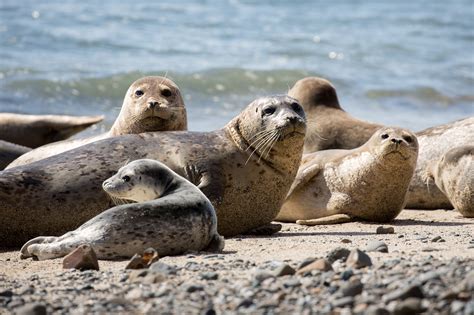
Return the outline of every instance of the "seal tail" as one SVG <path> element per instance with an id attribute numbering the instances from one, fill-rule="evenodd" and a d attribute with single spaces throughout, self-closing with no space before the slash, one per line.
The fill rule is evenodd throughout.
<path id="1" fill-rule="evenodd" d="M 213 235 L 211 240 L 208 245 L 205 251 L 212 252 L 220 252 L 224 249 L 225 243 L 224 237 L 219 235 L 220 234 L 217 234 Z"/>

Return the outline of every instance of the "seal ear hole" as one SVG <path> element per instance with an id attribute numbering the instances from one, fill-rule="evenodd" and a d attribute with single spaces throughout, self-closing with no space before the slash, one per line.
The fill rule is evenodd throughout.
<path id="1" fill-rule="evenodd" d="M 387 139 L 389 136 L 389 135 L 385 133 L 381 135 L 382 140 L 383 139 Z"/>
<path id="2" fill-rule="evenodd" d="M 136 90 L 135 92 L 135 96 L 140 97 L 145 94 L 144 93 L 143 91 L 139 89 L 140 90 Z"/>
<path id="3" fill-rule="evenodd" d="M 412 143 L 413 141 L 412 137 L 408 136 L 404 136 L 403 139 L 408 143 Z"/>
<path id="4" fill-rule="evenodd" d="M 129 177 L 131 176 L 126 175 L 122 177 L 122 180 L 125 182 L 129 182 L 131 178 Z"/>
<path id="5" fill-rule="evenodd" d="M 165 97 L 168 97 L 172 95 L 172 93 L 170 89 L 166 88 L 165 88 L 161 90 L 161 95 Z"/>

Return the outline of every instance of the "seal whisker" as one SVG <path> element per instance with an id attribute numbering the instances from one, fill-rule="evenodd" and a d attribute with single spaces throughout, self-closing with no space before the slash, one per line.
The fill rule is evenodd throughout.
<path id="1" fill-rule="evenodd" d="M 261 139 L 259 141 L 255 147 L 254 148 L 254 149 L 249 156 L 245 164 L 246 166 L 248 163 L 248 162 L 254 153 L 258 150 L 267 142 L 270 137 L 271 139 L 272 134 L 270 133 L 268 134 L 267 134 Z"/>
<path id="2" fill-rule="evenodd" d="M 279 133 L 275 133 L 275 136 L 270 147 L 265 156 L 265 159 L 269 157 L 268 156 L 271 151 L 273 147 L 276 143 L 278 140 L 279 135 L 280 137 Z"/>
<path id="3" fill-rule="evenodd" d="M 262 150 L 261 151 L 261 155 L 260 153 L 258 161 L 259 163 L 266 150 L 274 140 L 275 138 L 275 136 L 276 134 L 278 139 L 278 131 L 274 130 L 274 133 L 271 134 L 263 144 L 263 145 L 260 147 L 264 149 Z"/>
<path id="4" fill-rule="evenodd" d="M 246 151 L 253 146 L 253 145 L 261 140 L 266 137 L 270 135 L 273 131 L 274 130 L 271 130 L 260 136 L 255 140 L 251 143 L 249 145 L 246 150 Z"/>

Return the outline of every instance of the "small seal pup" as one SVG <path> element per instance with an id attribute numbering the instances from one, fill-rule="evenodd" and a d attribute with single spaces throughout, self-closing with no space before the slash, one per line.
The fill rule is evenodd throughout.
<path id="1" fill-rule="evenodd" d="M 143 132 L 185 130 L 187 129 L 187 119 L 185 106 L 178 86 L 172 81 L 166 78 L 157 76 L 149 76 L 137 80 L 130 86 L 125 96 L 121 110 L 116 120 L 109 131 L 103 134 L 83 139 L 68 140 L 51 144 L 34 150 L 22 156 L 9 165 L 6 169 L 17 166 L 28 164 L 41 159 L 67 151 L 85 144 L 111 137 L 127 134 L 138 134 Z"/>
<path id="2" fill-rule="evenodd" d="M 296 175 L 301 159 L 306 127 L 304 111 L 296 100 L 285 95 L 257 98 L 223 128 L 212 132 L 152 132 L 114 137 L 95 142 L 46 159 L 0 172 L 0 244 L 10 247 L 20 245 L 37 235 L 60 235 L 72 230 L 110 207 L 110 199 L 106 193 L 97 189 L 100 184 L 128 161 L 145 158 L 159 160 L 176 172 L 196 185 L 210 200 L 217 212 L 219 234 L 226 236 L 236 235 L 269 224 L 276 216 Z"/>
<path id="3" fill-rule="evenodd" d="M 31 149 L 31 148 L 26 147 L 8 142 L 1 140 L 0 141 L 0 170 L 3 170 L 7 165 L 20 156 L 32 150 Z"/>
<path id="4" fill-rule="evenodd" d="M 433 180 L 438 188 L 447 196 L 453 206 L 465 217 L 474 217 L 474 145 L 466 145 L 451 149 L 445 154 L 439 160 L 432 164 L 428 175 L 429 179 Z"/>
<path id="5" fill-rule="evenodd" d="M 393 219 L 400 213 L 404 206 L 406 193 L 416 165 L 418 146 L 416 136 L 408 130 L 390 127 L 385 127 L 376 132 L 363 146 L 352 150 L 327 150 L 304 155 L 300 168 L 286 200 L 281 209 L 276 219 L 280 221 L 289 221 L 301 224 L 310 225 L 347 222 L 357 219 L 380 222 L 387 222 Z"/>
<path id="6" fill-rule="evenodd" d="M 26 243 L 21 250 L 21 257 L 25 258 L 34 256 L 41 260 L 50 259 L 65 256 L 80 245 L 86 243 L 90 244 L 100 259 L 109 259 L 128 258 L 151 247 L 157 250 L 160 256 L 177 255 L 190 250 L 195 251 L 207 250 L 212 251 L 221 251 L 224 246 L 224 238 L 217 233 L 217 220 L 215 211 L 212 205 L 205 195 L 195 186 L 160 162 L 148 159 L 141 159 L 132 162 L 123 167 L 112 177 L 104 181 L 102 187 L 112 198 L 130 200 L 138 202 L 120 205 L 103 212 L 85 223 L 75 230 L 58 237 L 38 237 Z"/>
<path id="7" fill-rule="evenodd" d="M 55 115 L 30 115 L 7 113 L 0 113 L 0 140 L 1 140 L 31 148 L 35 148 L 50 143 L 66 139 L 75 134 L 103 120 L 103 116 L 77 116 Z"/>
<path id="8" fill-rule="evenodd" d="M 341 108 L 335 88 L 328 80 L 317 77 L 307 77 L 296 82 L 293 87 L 289 90 L 288 95 L 298 100 L 305 110 L 308 126 L 305 141 L 304 154 L 329 149 L 351 149 L 356 148 L 364 144 L 372 135 L 377 130 L 384 126 L 357 119 L 350 115 Z"/>

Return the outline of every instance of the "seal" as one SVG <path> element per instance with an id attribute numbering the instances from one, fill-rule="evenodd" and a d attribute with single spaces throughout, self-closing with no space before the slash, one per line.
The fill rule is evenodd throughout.
<path id="1" fill-rule="evenodd" d="M 148 159 L 140 159 L 132 162 L 121 168 L 115 175 L 103 182 L 102 188 L 113 198 L 131 200 L 138 203 L 123 204 L 110 209 L 96 216 L 75 230 L 58 237 L 38 237 L 26 243 L 21 250 L 21 258 L 36 257 L 40 260 L 49 259 L 65 256 L 82 244 L 88 243 L 96 252 L 99 259 L 109 259 L 128 258 L 151 247 L 157 250 L 161 256 L 176 255 L 189 251 L 221 251 L 224 246 L 224 238 L 217 233 L 217 219 L 215 211 L 212 205 L 205 195 L 195 186 L 160 162 Z"/>
<path id="2" fill-rule="evenodd" d="M 434 181 L 437 187 L 446 195 L 453 206 L 465 217 L 474 217 L 474 145 L 466 145 L 451 149 L 437 161 L 431 165 L 428 175 L 428 178 Z"/>
<path id="3" fill-rule="evenodd" d="M 407 208 L 416 209 L 452 209 L 453 206 L 448 198 L 438 187 L 434 181 L 430 180 L 429 174 L 433 164 L 439 160 L 452 149 L 474 143 L 474 116 L 464 119 L 426 129 L 417 133 L 420 148 L 417 165 L 407 196 Z"/>
<path id="4" fill-rule="evenodd" d="M 361 147 L 351 150 L 326 150 L 304 155 L 301 165 L 295 180 L 277 218 L 278 221 L 296 222 L 300 224 L 311 225 L 348 222 L 357 219 L 380 222 L 387 222 L 392 220 L 400 213 L 404 206 L 406 193 L 416 165 L 418 146 L 416 136 L 408 130 L 391 127 L 386 127 L 379 130 Z"/>
<path id="5" fill-rule="evenodd" d="M 160 161 L 201 189 L 216 209 L 218 220 L 218 233 L 224 236 L 232 236 L 270 223 L 277 215 L 297 172 L 301 159 L 306 127 L 304 111 L 296 100 L 285 95 L 258 98 L 249 105 L 223 128 L 212 132 L 153 132 L 114 137 L 95 142 L 46 159 L 0 172 L 0 243 L 10 247 L 20 245 L 37 235 L 60 235 L 72 230 L 110 207 L 110 199 L 107 194 L 97 189 L 102 182 L 128 161 L 146 158 Z"/>
<path id="6" fill-rule="evenodd" d="M 19 145 L 0 140 L 0 170 L 3 170 L 7 165 L 20 156 L 32 150 L 30 148 Z"/>
<path id="7" fill-rule="evenodd" d="M 304 154 L 329 149 L 354 149 L 364 144 L 372 136 L 374 132 L 384 126 L 377 124 L 357 119 L 353 117 L 342 109 L 339 102 L 335 87 L 328 80 L 318 77 L 307 77 L 296 82 L 293 87 L 289 90 L 288 95 L 298 100 L 305 110 L 308 126 L 305 141 Z"/>
<path id="8" fill-rule="evenodd" d="M 130 86 L 125 96 L 121 110 L 117 118 L 109 131 L 103 134 L 83 139 L 68 140 L 51 144 L 34 150 L 22 156 L 9 165 L 6 169 L 17 166 L 28 164 L 41 159 L 67 151 L 85 144 L 111 137 L 127 134 L 138 134 L 143 132 L 185 130 L 187 129 L 187 119 L 185 106 L 178 86 L 172 81 L 166 78 L 157 76 L 149 76 L 137 80 Z"/>
<path id="9" fill-rule="evenodd" d="M 12 143 L 21 145 L 26 147 L 35 148 L 50 143 L 66 139 L 75 134 L 103 120 L 103 116 L 77 116 L 55 115 L 30 115 L 7 113 L 0 113 L 0 139 Z"/>

